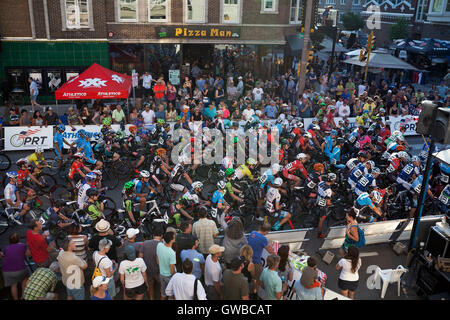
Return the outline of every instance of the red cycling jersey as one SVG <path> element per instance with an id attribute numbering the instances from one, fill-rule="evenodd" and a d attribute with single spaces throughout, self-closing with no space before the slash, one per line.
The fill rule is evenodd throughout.
<path id="1" fill-rule="evenodd" d="M 302 163 L 298 160 L 294 160 L 296 161 L 290 163 L 283 168 L 283 176 L 289 179 L 291 179 L 292 175 L 291 174 L 298 170 L 301 172 L 305 179 L 306 179 L 308 178 L 308 174 Z"/>
<path id="2" fill-rule="evenodd" d="M 85 167 L 83 163 L 79 163 L 76 161 L 74 161 L 70 169 L 69 176 L 70 179 L 73 179 L 74 175 L 80 171 L 81 169 L 81 168 L 85 169 Z"/>
<path id="3" fill-rule="evenodd" d="M 18 184 L 22 184 L 25 179 L 27 178 L 30 173 L 28 169 L 24 169 L 26 170 L 19 170 L 18 173 L 17 182 Z"/>
<path id="4" fill-rule="evenodd" d="M 396 172 L 400 167 L 401 162 L 399 158 L 395 158 L 390 160 L 389 165 L 387 169 L 387 172 L 390 174 Z"/>

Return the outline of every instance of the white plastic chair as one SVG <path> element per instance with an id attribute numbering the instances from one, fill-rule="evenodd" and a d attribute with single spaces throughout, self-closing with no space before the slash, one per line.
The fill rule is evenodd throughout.
<path id="1" fill-rule="evenodd" d="M 395 269 L 391 269 L 381 270 L 378 266 L 375 273 L 374 282 L 377 283 L 379 277 L 383 282 L 383 284 L 381 294 L 381 298 L 383 299 L 385 295 L 389 283 L 393 283 L 397 282 L 398 284 L 398 296 L 400 296 L 400 292 L 401 276 L 409 270 L 405 269 L 402 265 L 400 265 Z"/>

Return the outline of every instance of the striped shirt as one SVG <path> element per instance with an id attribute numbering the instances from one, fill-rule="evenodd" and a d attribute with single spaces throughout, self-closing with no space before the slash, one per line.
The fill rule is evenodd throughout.
<path id="1" fill-rule="evenodd" d="M 27 285 L 24 291 L 24 300 L 36 300 L 46 297 L 47 293 L 55 290 L 58 280 L 56 275 L 54 271 L 48 268 L 38 268 L 31 276 Z"/>
<path id="2" fill-rule="evenodd" d="M 74 241 L 75 245 L 75 249 L 72 251 L 76 254 L 75 255 L 84 260 L 86 260 L 87 255 L 86 253 L 86 249 L 85 240 L 86 236 L 82 235 L 69 235 L 68 237 L 69 239 Z"/>

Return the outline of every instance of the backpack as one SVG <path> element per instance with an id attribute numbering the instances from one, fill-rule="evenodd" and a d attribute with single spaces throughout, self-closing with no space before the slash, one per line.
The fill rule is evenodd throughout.
<path id="1" fill-rule="evenodd" d="M 97 276 L 102 276 L 102 274 L 99 268 L 99 265 L 104 258 L 106 258 L 106 256 L 100 259 L 93 272 L 92 278 L 92 282 Z"/>

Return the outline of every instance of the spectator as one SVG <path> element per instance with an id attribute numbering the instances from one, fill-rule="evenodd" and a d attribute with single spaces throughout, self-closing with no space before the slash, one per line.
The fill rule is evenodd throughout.
<path id="1" fill-rule="evenodd" d="M 251 247 L 247 244 L 243 246 L 242 247 L 240 251 L 240 256 L 244 258 L 244 266 L 241 272 L 246 277 L 247 281 L 249 284 L 250 291 L 250 295 L 252 298 L 252 300 L 256 299 L 257 288 L 258 284 L 257 279 L 255 276 L 255 266 L 253 262 L 252 261 L 253 251 Z"/>
<path id="2" fill-rule="evenodd" d="M 361 266 L 361 260 L 359 257 L 359 250 L 354 246 L 349 246 L 346 255 L 337 263 L 336 268 L 340 273 L 338 281 L 338 286 L 341 290 L 341 294 L 351 299 L 354 299 L 354 293 L 358 286 L 359 282 L 359 278 L 358 271 Z"/>
<path id="3" fill-rule="evenodd" d="M 358 97 L 362 95 L 363 95 L 367 88 L 367 82 L 361 82 L 358 86 Z"/>
<path id="4" fill-rule="evenodd" d="M 173 275 L 168 284 L 166 290 L 166 294 L 168 297 L 172 297 L 176 300 L 206 300 L 206 294 L 202 284 L 192 273 L 193 269 L 193 264 L 190 259 L 185 259 L 182 265 L 183 273 L 177 273 Z"/>
<path id="5" fill-rule="evenodd" d="M 63 251 L 60 251 L 57 258 L 62 276 L 62 282 L 66 288 L 67 296 L 67 300 L 85 300 L 85 293 L 84 282 L 85 282 L 83 270 L 87 270 L 87 263 L 75 254 L 74 251 L 76 247 L 76 243 L 72 240 L 67 237 L 63 242 L 62 247 Z"/>
<path id="6" fill-rule="evenodd" d="M 9 237 L 9 245 L 4 248 L 3 251 L 4 258 L 2 266 L 3 280 L 3 285 L 6 287 L 10 286 L 11 294 L 14 300 L 19 300 L 18 291 L 18 284 L 21 283 L 21 301 L 23 298 L 25 286 L 29 276 L 29 272 L 25 264 L 26 255 L 30 254 L 25 244 L 19 242 L 19 237 L 18 233 L 14 232 Z"/>
<path id="7" fill-rule="evenodd" d="M 187 259 L 189 259 L 193 264 L 193 270 L 192 272 L 197 279 L 201 278 L 205 268 L 205 259 L 203 255 L 196 250 L 198 246 L 199 242 L 192 239 L 190 239 L 188 243 L 192 246 L 188 249 L 183 249 L 180 254 L 180 256 L 182 263 Z"/>
<path id="8" fill-rule="evenodd" d="M 162 103 L 164 100 L 164 96 L 166 92 L 166 87 L 164 84 L 162 79 L 159 79 L 156 83 L 153 88 L 155 101 L 158 105 Z"/>
<path id="9" fill-rule="evenodd" d="M 271 225 L 266 223 L 259 226 L 257 231 L 252 231 L 249 236 L 248 243 L 253 251 L 252 261 L 254 265 L 255 269 L 254 274 L 255 272 L 255 279 L 259 280 L 262 270 L 262 260 L 261 260 L 263 249 L 265 249 L 271 254 L 275 254 L 266 237 L 271 229 Z"/>
<path id="10" fill-rule="evenodd" d="M 250 103 L 248 103 L 246 109 L 242 112 L 242 116 L 245 121 L 251 121 L 252 117 L 255 113 L 255 111 L 252 107 Z"/>
<path id="11" fill-rule="evenodd" d="M 230 269 L 225 270 L 223 275 L 223 279 L 224 287 L 223 285 L 224 297 L 225 300 L 249 300 L 249 285 L 246 278 L 242 273 L 244 266 L 245 259 L 242 257 L 234 257 L 231 261 L 230 265 Z"/>
<path id="12" fill-rule="evenodd" d="M 222 85 L 218 85 L 218 86 L 215 92 L 215 102 L 218 106 L 223 99 L 224 99 L 225 95 L 225 93 L 223 89 Z"/>
<path id="13" fill-rule="evenodd" d="M 58 300 L 58 295 L 53 291 L 55 291 L 58 280 L 56 273 L 58 270 L 57 263 L 53 263 L 50 268 L 41 267 L 34 271 L 28 280 L 28 281 L 24 290 L 24 300 Z"/>
<path id="14" fill-rule="evenodd" d="M 154 236 L 152 240 L 146 240 L 140 248 L 140 252 L 139 256 L 143 258 L 147 268 L 146 271 L 147 272 L 149 296 L 150 300 L 154 300 L 154 289 L 160 285 L 160 275 L 159 266 L 157 262 L 157 248 L 158 244 L 162 241 L 163 232 L 162 228 L 156 228 L 153 232 Z"/>
<path id="15" fill-rule="evenodd" d="M 200 243 L 199 248 L 199 252 L 206 256 L 209 252 L 209 248 L 214 244 L 214 239 L 218 236 L 219 232 L 217 228 L 216 223 L 212 220 L 207 219 L 207 212 L 205 208 L 200 208 L 199 213 L 199 220 L 193 224 L 192 230 L 192 234 L 198 238 Z"/>
<path id="16" fill-rule="evenodd" d="M 214 244 L 209 248 L 209 254 L 206 259 L 205 266 L 205 279 L 206 291 L 208 300 L 223 300 L 222 285 L 222 270 L 221 266 L 219 262 L 219 258 L 222 254 L 225 248 Z"/>
<path id="17" fill-rule="evenodd" d="M 307 265 L 302 270 L 302 275 L 300 281 L 296 281 L 294 287 L 294 291 L 296 295 L 297 300 L 323 300 L 323 292 L 318 281 L 318 273 L 316 269 L 317 263 L 316 259 L 310 256 L 307 261 Z"/>
<path id="18" fill-rule="evenodd" d="M 201 113 L 199 108 L 197 106 L 194 110 L 193 114 L 190 117 L 190 121 L 192 122 L 199 121 L 203 121 L 204 119 L 203 115 Z"/>
<path id="19" fill-rule="evenodd" d="M 117 248 L 121 247 L 122 243 L 120 239 L 114 235 L 113 231 L 110 228 L 110 223 L 102 218 L 95 226 L 96 231 L 97 230 L 98 234 L 94 235 L 89 241 L 88 247 L 92 250 L 99 250 L 99 242 L 105 238 L 111 241 L 111 245 L 107 252 L 107 256 L 116 263 L 118 261 L 117 254 Z"/>
<path id="20" fill-rule="evenodd" d="M 346 98 L 339 107 L 338 110 L 338 116 L 341 117 L 349 117 L 350 115 L 350 108 L 348 104 L 348 100 Z M 342 97 L 339 99 L 342 100 Z"/>
<path id="21" fill-rule="evenodd" d="M 182 221 L 180 224 L 180 229 L 181 233 L 176 234 L 176 239 L 175 241 L 177 245 L 177 268 L 181 270 L 181 260 L 179 260 L 181 251 L 184 250 L 188 250 L 192 248 L 192 242 L 198 242 L 198 239 L 194 236 L 192 234 L 192 225 L 190 221 Z M 191 261 L 193 261 L 192 258 Z"/>
<path id="22" fill-rule="evenodd" d="M 275 101 L 271 100 L 269 105 L 266 106 L 264 110 L 265 115 L 269 118 L 272 119 L 276 119 L 277 109 L 275 105 Z"/>
<path id="23" fill-rule="evenodd" d="M 10 108 L 10 112 L 9 114 L 6 118 L 6 124 L 9 126 L 18 126 L 19 124 L 19 116 L 16 112 L 16 109 L 13 107 Z"/>
<path id="24" fill-rule="evenodd" d="M 19 119 L 19 126 L 26 126 L 30 127 L 32 123 L 32 119 L 28 116 L 28 113 L 26 109 L 22 109 L 21 112 L 21 117 Z"/>
<path id="25" fill-rule="evenodd" d="M 167 84 L 166 94 L 168 103 L 175 103 L 175 101 L 177 93 L 176 89 L 169 81 Z"/>
<path id="26" fill-rule="evenodd" d="M 267 266 L 263 271 L 260 277 L 260 286 L 264 289 L 265 293 L 265 300 L 282 300 L 282 281 L 277 272 L 278 266 L 281 258 L 277 255 L 272 254 L 267 257 L 266 262 L 267 262 Z"/>
<path id="27" fill-rule="evenodd" d="M 147 267 L 143 259 L 136 257 L 136 251 L 135 247 L 131 245 L 127 245 L 124 250 L 125 251 L 126 259 L 121 262 L 119 267 L 120 279 L 124 293 L 123 297 L 125 301 L 126 300 L 142 300 L 145 292 L 147 291 L 148 285 L 147 275 L 146 271 Z"/>
<path id="28" fill-rule="evenodd" d="M 82 228 L 79 224 L 75 223 L 73 223 L 69 226 L 68 231 L 69 234 L 67 237 L 75 243 L 75 247 L 73 251 L 75 255 L 82 259 L 86 261 L 86 257 L 87 257 L 86 251 L 88 246 L 88 239 L 86 235 L 82 234 L 81 235 Z"/>
<path id="29" fill-rule="evenodd" d="M 31 253 L 33 259 L 37 266 L 42 267 L 48 268 L 56 256 L 57 252 L 53 247 L 47 245 L 46 239 L 41 235 L 42 227 L 42 223 L 37 219 L 33 219 L 30 223 L 29 228 L 30 228 L 27 232 L 26 237 L 27 243 Z M 45 235 L 49 236 L 48 231 Z M 50 257 L 50 253 L 52 253 L 52 257 Z"/>
<path id="30" fill-rule="evenodd" d="M 80 116 L 82 123 L 83 126 L 91 124 L 91 120 L 92 116 L 90 112 L 89 113 L 89 109 L 85 104 L 82 108 L 82 110 Z"/>
<path id="31" fill-rule="evenodd" d="M 166 120 L 166 114 L 164 110 L 164 104 L 163 106 L 162 104 L 158 106 L 158 110 L 159 111 L 155 112 L 155 116 L 157 120 L 160 119 L 164 120 L 165 122 Z"/>
<path id="32" fill-rule="evenodd" d="M 46 127 L 50 125 L 51 126 L 53 126 L 57 124 L 59 124 L 62 122 L 59 119 L 57 114 L 53 112 L 53 111 L 52 107 L 48 107 L 46 112 L 44 116 L 44 124 Z"/>
<path id="33" fill-rule="evenodd" d="M 151 104 L 147 103 L 145 105 L 144 111 L 141 112 L 144 122 L 144 126 L 148 128 L 151 125 L 155 122 L 155 113 L 151 107 L 150 109 L 150 105 Z"/>
<path id="34" fill-rule="evenodd" d="M 238 78 L 238 83 L 236 88 L 237 90 L 237 96 L 238 98 L 242 96 L 244 92 L 244 87 L 243 78 L 244 77 L 240 76 Z"/>
<path id="35" fill-rule="evenodd" d="M 262 97 L 264 93 L 264 91 L 261 87 L 261 83 L 258 82 L 257 86 L 254 88 L 252 92 L 254 102 L 255 101 L 261 101 Z"/>
<path id="36" fill-rule="evenodd" d="M 149 72 L 145 72 L 140 78 L 142 81 L 143 93 L 143 97 L 144 99 L 148 97 L 148 99 L 150 99 L 152 95 L 152 82 L 154 82 L 154 81 L 151 74 Z"/>
<path id="37" fill-rule="evenodd" d="M 448 91 L 448 87 L 446 86 L 444 81 L 441 81 L 440 86 L 437 87 L 438 94 L 442 100 L 443 99 L 446 98 Z"/>
<path id="38" fill-rule="evenodd" d="M 44 123 L 44 119 L 43 119 L 40 111 L 38 110 L 37 109 L 34 113 L 32 121 L 32 125 L 35 126 L 42 126 Z"/>
<path id="39" fill-rule="evenodd" d="M 228 269 L 231 267 L 230 265 L 233 258 L 240 255 L 240 250 L 243 245 L 247 244 L 247 240 L 244 234 L 244 227 L 239 217 L 235 217 L 226 225 L 225 229 L 225 233 L 223 243 L 225 250 L 223 256 Z"/>
<path id="40" fill-rule="evenodd" d="M 72 127 L 72 129 L 74 125 L 78 125 L 83 124 L 83 122 L 80 116 L 75 111 L 73 107 L 69 107 L 68 112 L 69 112 L 68 119 L 68 125 Z"/>
<path id="41" fill-rule="evenodd" d="M 142 244 L 142 242 L 136 242 L 136 238 L 140 231 L 138 230 L 140 229 L 130 228 L 129 228 L 126 233 L 126 237 L 123 241 L 123 247 L 131 245 L 138 253 L 140 251 L 140 247 Z"/>
<path id="42" fill-rule="evenodd" d="M 41 107 L 41 105 L 37 103 L 37 98 L 39 93 L 38 86 L 35 80 L 31 77 L 30 78 L 29 76 L 28 81 L 30 84 L 30 97 L 32 109 L 32 112 L 34 112 L 35 106 L 37 106 Z"/>
<path id="43" fill-rule="evenodd" d="M 161 294 L 162 300 L 167 300 L 166 292 L 166 288 L 171 278 L 176 272 L 176 254 L 172 247 L 172 246 L 175 241 L 175 234 L 172 232 L 166 232 L 163 237 L 165 243 L 159 243 L 157 247 L 157 262 L 159 266 L 160 272 Z"/>
<path id="44" fill-rule="evenodd" d="M 92 284 L 90 290 L 91 296 L 91 300 L 112 300 L 108 293 L 108 285 L 109 287 L 110 278 L 102 276 L 96 276 L 92 282 Z"/>
<path id="45" fill-rule="evenodd" d="M 119 124 L 123 121 L 124 124 L 126 124 L 126 117 L 124 112 L 120 104 L 117 104 L 115 109 L 112 113 L 112 117 L 113 123 Z"/>
<path id="46" fill-rule="evenodd" d="M 166 113 L 165 116 L 166 121 L 172 122 L 175 121 L 177 114 L 176 110 L 173 108 L 173 104 L 172 103 L 168 103 L 168 106 L 165 112 Z"/>
<path id="47" fill-rule="evenodd" d="M 289 253 L 290 249 L 288 245 L 284 245 L 280 246 L 277 253 L 280 258 L 280 261 L 277 272 L 282 281 L 283 285 L 283 293 L 287 291 L 287 282 L 293 280 L 293 270 L 291 265 L 289 261 Z"/>
<path id="48" fill-rule="evenodd" d="M 94 251 L 93 255 L 92 257 L 96 267 L 98 267 L 100 271 L 102 276 L 109 278 L 108 287 L 108 295 L 113 299 L 120 289 L 115 287 L 114 275 L 117 270 L 117 264 L 107 256 L 108 251 L 109 252 L 113 245 L 112 241 L 106 238 L 104 238 L 99 241 L 98 246 L 98 251 Z"/>

